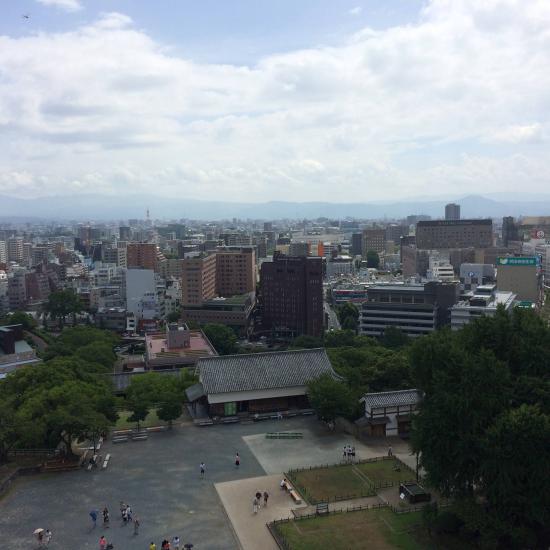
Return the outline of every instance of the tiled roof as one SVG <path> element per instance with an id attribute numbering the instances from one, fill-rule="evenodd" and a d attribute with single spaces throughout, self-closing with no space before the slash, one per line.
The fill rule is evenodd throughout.
<path id="1" fill-rule="evenodd" d="M 312 380 L 324 374 L 330 374 L 337 377 L 333 370 L 329 359 L 324 349 L 308 349 L 295 351 L 273 352 L 224 356 L 198 359 L 197 367 L 205 393 L 210 394 L 283 388 L 306 385 Z"/>
<path id="2" fill-rule="evenodd" d="M 400 405 L 408 405 L 417 404 L 422 399 L 422 393 L 416 389 L 406 389 L 408 390 L 403 390 L 383 392 L 365 394 L 360 400 L 360 402 L 364 402 L 366 409 L 370 409 L 380 407 L 388 407 Z"/>

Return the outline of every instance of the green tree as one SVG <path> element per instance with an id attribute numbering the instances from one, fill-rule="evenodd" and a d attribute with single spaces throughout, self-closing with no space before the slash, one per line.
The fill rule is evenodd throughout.
<path id="1" fill-rule="evenodd" d="M 181 318 L 181 311 L 177 311 L 171 312 L 167 315 L 166 320 L 169 323 L 173 323 L 178 322 Z"/>
<path id="2" fill-rule="evenodd" d="M 357 306 L 351 302 L 346 302 L 346 303 L 337 308 L 337 315 L 343 330 L 350 330 L 356 332 L 358 326 L 359 316 L 360 315 Z"/>
<path id="3" fill-rule="evenodd" d="M 351 330 L 339 330 L 337 331 L 331 331 L 326 333 L 324 339 L 326 348 L 335 348 L 351 346 L 355 346 L 355 333 Z"/>
<path id="4" fill-rule="evenodd" d="M 550 477 L 547 472 L 550 461 L 550 416 L 543 414 L 538 406 L 523 405 L 516 409 L 509 410 L 499 416 L 487 432 L 485 442 L 486 458 L 481 470 L 481 481 L 485 493 L 499 522 L 510 527 L 510 546 L 518 546 L 527 529 L 535 533 L 550 524 Z"/>
<path id="5" fill-rule="evenodd" d="M 415 416 L 412 440 L 414 452 L 421 453 L 421 465 L 427 470 L 430 483 L 446 495 L 472 496 L 474 487 L 480 483 L 484 452 L 483 442 L 486 431 L 496 416 L 504 410 L 510 396 L 506 368 L 490 353 L 483 350 L 476 356 L 467 353 L 458 346 L 449 332 L 444 335 L 433 335 L 414 343 L 413 373 L 422 372 L 417 378 L 418 387 L 426 392 L 419 413 Z M 430 345 L 439 338 L 446 339 L 446 345 L 439 347 Z M 427 367 L 423 361 L 429 362 L 431 369 L 429 379 L 426 375 Z"/>
<path id="6" fill-rule="evenodd" d="M 374 250 L 370 250 L 366 252 L 368 253 L 366 258 L 367 262 L 367 267 L 369 268 L 373 268 L 378 269 L 380 262 L 379 254 L 375 251 Z"/>
<path id="7" fill-rule="evenodd" d="M 64 320 L 67 315 L 73 315 L 73 324 L 75 324 L 76 314 L 82 311 L 82 306 L 79 297 L 71 290 L 59 290 L 51 293 L 45 306 L 45 312 L 50 315 L 50 317 L 57 320 L 59 324 L 59 328 L 62 329 L 64 325 Z"/>
<path id="8" fill-rule="evenodd" d="M 306 335 L 303 335 L 296 338 L 292 341 L 291 347 L 295 349 L 310 349 L 319 348 L 323 346 L 323 342 L 321 338 L 318 338 Z"/>
<path id="9" fill-rule="evenodd" d="M 408 336 L 400 329 L 396 327 L 390 326 L 384 330 L 384 333 L 382 339 L 382 343 L 385 347 L 393 349 L 398 349 L 408 345 L 410 341 Z"/>
<path id="10" fill-rule="evenodd" d="M 37 323 L 35 319 L 30 315 L 22 311 L 15 311 L 15 312 L 7 316 L 0 321 L 0 325 L 12 325 L 21 324 L 25 330 L 30 331 L 37 327 Z"/>
<path id="11" fill-rule="evenodd" d="M 355 401 L 354 397 L 346 385 L 342 382 L 335 379 L 330 374 L 325 374 L 308 384 L 308 395 L 311 405 L 316 412 L 320 419 L 329 422 L 334 421 L 337 416 L 349 416 L 354 409 Z"/>
<path id="12" fill-rule="evenodd" d="M 237 342 L 237 338 L 234 331 L 230 328 L 221 324 L 207 324 L 203 326 L 203 331 L 212 344 L 219 355 L 228 355 L 237 353 L 238 349 Z"/>

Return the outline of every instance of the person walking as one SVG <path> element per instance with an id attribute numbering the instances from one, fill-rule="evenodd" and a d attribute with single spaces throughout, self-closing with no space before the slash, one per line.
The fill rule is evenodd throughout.
<path id="1" fill-rule="evenodd" d="M 149 550 L 156 550 L 156 548 L 157 548 L 155 543 L 153 542 L 151 542 L 149 548 Z"/>
<path id="2" fill-rule="evenodd" d="M 52 533 L 50 529 L 46 529 L 44 537 L 45 542 L 46 546 L 48 546 L 52 538 Z"/>
<path id="3" fill-rule="evenodd" d="M 253 513 L 256 514 L 258 513 L 259 505 L 259 501 L 257 497 L 255 496 L 253 500 Z"/>
<path id="4" fill-rule="evenodd" d="M 178 536 L 174 536 L 172 542 L 173 550 L 180 550 L 180 539 Z"/>
<path id="5" fill-rule="evenodd" d="M 346 461 L 347 457 L 347 445 L 344 445 L 343 450 L 343 460 Z"/>
<path id="6" fill-rule="evenodd" d="M 127 505 L 126 511 L 127 521 L 128 523 L 132 523 L 132 510 L 130 505 Z"/>
<path id="7" fill-rule="evenodd" d="M 235 456 L 235 464 L 236 468 L 239 468 L 240 464 L 240 457 L 238 451 Z"/>
<path id="8" fill-rule="evenodd" d="M 122 501 L 120 501 L 120 505 L 119 505 L 121 516 L 121 517 L 124 521 L 125 512 L 127 505 Z"/>
<path id="9" fill-rule="evenodd" d="M 350 452 L 352 462 L 356 461 L 355 460 L 355 448 L 356 447 L 352 446 Z"/>
<path id="10" fill-rule="evenodd" d="M 107 541 L 105 537 L 105 536 L 102 535 L 99 540 L 99 550 L 106 550 L 107 546 Z"/>
<path id="11" fill-rule="evenodd" d="M 91 518 L 93 523 L 93 527 L 95 528 L 97 524 L 97 517 L 98 513 L 96 510 L 92 510 L 89 514 Z"/>
<path id="12" fill-rule="evenodd" d="M 106 506 L 103 510 L 103 522 L 104 528 L 109 528 L 109 521 L 110 521 L 108 508 Z"/>
<path id="13" fill-rule="evenodd" d="M 139 518 L 136 516 L 133 521 L 134 527 L 134 535 L 138 535 L 139 531 L 140 521 L 139 523 Z"/>
<path id="14" fill-rule="evenodd" d="M 269 495 L 267 491 L 264 491 L 263 494 L 264 507 L 267 507 Z"/>
<path id="15" fill-rule="evenodd" d="M 200 466 L 200 475 L 201 479 L 204 478 L 206 467 L 205 463 L 203 462 L 201 462 L 199 468 Z"/>
<path id="16" fill-rule="evenodd" d="M 392 446 L 393 445 L 389 444 L 388 451 L 388 457 L 392 457 L 393 455 Z"/>

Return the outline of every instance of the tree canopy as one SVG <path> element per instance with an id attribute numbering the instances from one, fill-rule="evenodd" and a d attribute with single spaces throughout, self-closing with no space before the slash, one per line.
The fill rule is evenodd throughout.
<path id="1" fill-rule="evenodd" d="M 550 363 L 550 329 L 532 312 L 516 308 L 509 314 L 500 309 L 494 318 L 483 317 L 457 332 L 441 331 L 415 341 L 410 350 L 412 374 L 417 387 L 424 392 L 424 397 L 413 423 L 412 443 L 431 484 L 445 494 L 454 497 L 460 504 L 457 509 L 467 527 L 485 539 L 507 548 L 536 547 L 544 537 L 545 527 L 550 524 L 550 476 L 546 474 L 550 460 L 549 403 Z"/>
<path id="2" fill-rule="evenodd" d="M 308 384 L 308 395 L 311 405 L 315 410 L 319 418 L 325 421 L 330 422 L 334 421 L 337 416 L 342 416 L 346 417 L 350 415 L 354 409 L 354 397 L 347 385 L 340 381 L 334 379 L 331 375 L 325 374 Z"/>
<path id="3" fill-rule="evenodd" d="M 212 344 L 219 355 L 228 355 L 237 353 L 238 349 L 237 342 L 237 337 L 234 331 L 230 328 L 221 324 L 207 324 L 203 326 L 203 331 Z"/>
<path id="4" fill-rule="evenodd" d="M 369 268 L 373 268 L 378 269 L 380 262 L 379 254 L 375 251 L 373 250 L 369 250 L 368 249 L 366 258 L 367 262 L 367 267 Z"/>
<path id="5" fill-rule="evenodd" d="M 63 329 L 65 318 L 68 315 L 73 315 L 73 319 L 74 321 L 74 316 L 82 311 L 82 305 L 79 298 L 75 292 L 69 289 L 52 292 L 49 296 L 44 308 L 46 313 L 50 315 L 50 317 L 58 321 L 60 329 Z"/>

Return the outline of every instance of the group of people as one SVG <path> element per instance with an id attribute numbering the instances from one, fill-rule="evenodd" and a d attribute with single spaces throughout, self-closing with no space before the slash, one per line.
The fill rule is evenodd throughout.
<path id="1" fill-rule="evenodd" d="M 348 444 L 343 447 L 343 460 L 347 462 L 353 462 L 355 459 L 356 452 L 355 451 L 355 447 Z"/>
<path id="2" fill-rule="evenodd" d="M 38 540 L 40 546 L 48 546 L 52 538 L 52 533 L 50 529 L 42 530 L 44 529 L 40 529 L 35 532 L 35 533 Z"/>
<path id="3" fill-rule="evenodd" d="M 267 507 L 269 496 L 268 492 L 264 490 L 263 494 L 259 491 L 257 491 L 254 497 L 253 502 L 253 514 L 257 514 L 261 507 L 262 500 L 263 498 L 263 503 L 264 507 Z"/>
<path id="4" fill-rule="evenodd" d="M 181 546 L 180 538 L 178 536 L 174 536 L 171 542 L 167 539 L 163 540 L 160 547 L 160 550 L 180 550 Z M 149 550 L 157 550 L 157 545 L 152 541 L 149 546 Z M 192 547 L 192 545 L 187 545 L 183 548 L 188 548 Z"/>
<path id="5" fill-rule="evenodd" d="M 137 516 L 134 516 L 130 505 L 120 500 L 120 512 L 123 525 L 133 524 L 134 528 L 134 535 L 138 535 L 139 531 L 140 522 Z M 113 548 L 113 544 L 108 542 L 104 534 L 99 538 L 99 550 L 109 550 Z M 102 511 L 103 522 L 103 526 L 106 530 L 110 525 L 110 512 L 106 505 Z M 89 514 L 92 520 L 94 529 L 96 526 L 99 513 L 97 510 L 92 510 Z"/>

